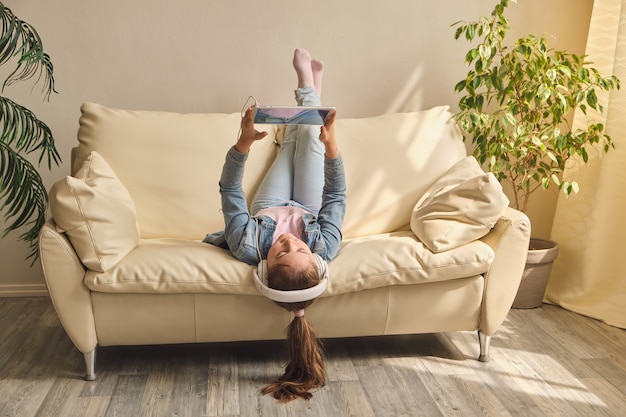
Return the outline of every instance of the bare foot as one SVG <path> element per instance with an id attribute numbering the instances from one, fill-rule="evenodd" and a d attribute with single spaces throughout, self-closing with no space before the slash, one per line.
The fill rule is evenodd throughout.
<path id="1" fill-rule="evenodd" d="M 321 98 L 322 85 L 322 81 L 323 75 L 324 65 L 323 61 L 313 59 L 311 61 L 311 65 L 314 87 Z"/>
<path id="2" fill-rule="evenodd" d="M 298 78 L 298 87 L 300 88 L 309 86 L 311 87 L 315 87 L 312 67 L 312 63 L 310 54 L 307 50 L 299 48 L 295 50 L 293 60 L 293 65 L 296 71 Z"/>

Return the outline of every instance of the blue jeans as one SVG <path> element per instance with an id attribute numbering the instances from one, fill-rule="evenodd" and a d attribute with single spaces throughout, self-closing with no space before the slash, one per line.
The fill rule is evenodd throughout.
<path id="1" fill-rule="evenodd" d="M 256 214 L 259 210 L 270 207 L 289 205 L 294 203 L 311 213 L 317 214 L 321 207 L 324 182 L 324 159 L 325 147 L 319 139 L 320 126 L 300 125 L 289 125 L 286 129 L 283 143 L 276 158 L 259 186 L 251 204 L 251 214 Z M 296 101 L 299 106 L 321 106 L 321 101 L 314 87 L 304 87 L 295 90 Z"/>

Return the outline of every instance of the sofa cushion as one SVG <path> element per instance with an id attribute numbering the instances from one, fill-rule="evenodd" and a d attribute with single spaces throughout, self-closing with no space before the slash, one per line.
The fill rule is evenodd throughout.
<path id="1" fill-rule="evenodd" d="M 408 230 L 413 207 L 422 194 L 455 163 L 468 155 L 460 133 L 451 119 L 451 114 L 447 106 L 440 106 L 421 111 L 387 114 L 373 117 L 337 119 L 335 128 L 340 150 L 343 156 L 346 174 L 347 192 L 346 212 L 342 230 L 345 238 L 350 238 L 390 232 L 400 230 Z"/>
<path id="2" fill-rule="evenodd" d="M 131 196 L 104 159 L 95 151 L 90 153 L 76 173 L 74 177 L 69 176 L 55 183 L 50 190 L 50 207 L 53 218 L 59 229 L 66 232 L 80 259 L 87 268 L 95 271 L 104 272 L 113 266 L 136 246 L 139 240 L 139 234 L 135 212 L 135 207 Z"/>
<path id="3" fill-rule="evenodd" d="M 165 238 L 161 239 L 142 239 L 137 247 L 115 266 L 106 272 L 87 271 L 84 282 L 89 289 L 100 292 L 125 293 L 219 293 L 260 295 L 253 282 L 253 272 L 254 268 L 233 258 L 228 251 L 198 241 Z M 338 255 L 330 264 L 330 285 L 322 297 L 394 285 L 408 285 L 474 277 L 487 271 L 494 257 L 494 252 L 488 245 L 478 240 L 444 253 L 435 253 L 424 247 L 410 230 L 392 233 L 345 240 Z"/>
<path id="4" fill-rule="evenodd" d="M 485 173 L 474 157 L 470 156 L 461 160 L 453 166 L 426 191 L 416 204 L 411 215 L 411 228 L 421 242 L 434 252 L 446 251 L 463 245 L 480 238 L 488 233 L 507 207 L 510 202 L 503 192 L 500 184 L 492 173 Z"/>
<path id="5" fill-rule="evenodd" d="M 218 183 L 227 151 L 236 141 L 241 119 L 240 113 L 184 113 L 156 111 L 115 109 L 92 103 L 85 103 L 81 108 L 80 126 L 78 132 L 78 146 L 72 150 L 72 170 L 76 169 L 93 149 L 104 157 L 133 197 L 142 238 L 168 237 L 191 239 L 202 239 L 207 233 L 222 230 L 224 226 Z M 275 128 L 269 124 L 258 127 L 269 132 L 268 137 L 254 145 L 246 164 L 243 186 L 248 198 L 252 197 L 254 191 L 274 157 L 277 149 L 273 141 Z"/>

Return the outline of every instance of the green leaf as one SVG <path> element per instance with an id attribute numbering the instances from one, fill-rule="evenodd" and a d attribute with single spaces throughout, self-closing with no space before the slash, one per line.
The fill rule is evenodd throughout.
<path id="1" fill-rule="evenodd" d="M 41 40 L 37 32 L 34 27 L 16 17 L 8 7 L 2 7 L 0 18 L 2 21 L 3 31 L 3 35 L 0 41 L 0 65 L 4 64 L 10 59 L 15 56 L 19 56 L 18 64 L 14 71 L 9 74 L 5 80 L 2 89 L 18 81 L 22 81 L 27 80 L 37 75 L 37 80 L 44 80 L 44 95 L 47 100 L 52 92 L 57 92 L 54 88 L 53 66 L 48 54 L 44 53 Z"/>
<path id="2" fill-rule="evenodd" d="M 31 250 L 29 258 L 36 258 L 38 233 L 45 222 L 48 201 L 46 191 L 40 176 L 30 162 L 15 152 L 4 143 L 0 142 L 0 149 L 1 159 L 3 163 L 0 169 L 0 198 L 4 200 L 1 208 L 5 212 L 3 217 L 8 224 L 1 237 L 5 237 L 8 233 L 24 226 L 30 225 L 30 229 L 21 235 L 20 239 L 28 242 Z"/>
<path id="3" fill-rule="evenodd" d="M 591 107 L 595 109 L 597 106 L 597 96 L 594 89 L 590 89 L 587 94 L 587 102 Z"/>
<path id="4" fill-rule="evenodd" d="M 455 32 L 454 38 L 455 40 L 459 38 L 463 32 L 463 27 L 458 27 Z M 452 26 L 456 25 L 457 24 L 453 24 Z"/>
<path id="5" fill-rule="evenodd" d="M 489 59 L 491 56 L 491 47 L 488 46 L 483 44 L 479 46 L 479 54 L 482 59 Z"/>
<path id="6" fill-rule="evenodd" d="M 5 145 L 15 147 L 15 152 L 27 154 L 36 151 L 40 151 L 39 162 L 46 156 L 48 168 L 51 168 L 52 161 L 58 166 L 61 161 L 51 131 L 47 125 L 36 117 L 31 111 L 7 98 L 0 96 L 0 121 L 2 124 L 2 133 L 0 139 Z"/>
<path id="7" fill-rule="evenodd" d="M 585 164 L 586 162 L 587 164 L 589 157 L 587 151 L 584 147 L 580 149 L 580 154 Z"/>
<path id="8" fill-rule="evenodd" d="M 465 36 L 468 41 L 472 41 L 474 39 L 475 35 L 475 28 L 476 28 L 475 24 L 471 24 L 469 25 L 468 25 L 465 32 Z"/>
<path id="9" fill-rule="evenodd" d="M 475 78 L 471 80 L 471 86 L 474 91 L 478 89 L 482 84 L 482 77 L 480 76 L 476 76 Z"/>
<path id="10" fill-rule="evenodd" d="M 559 67 L 558 65 L 558 70 L 564 75 L 567 77 L 571 77 L 572 73 L 569 67 L 568 67 L 564 65 L 560 65 Z"/>

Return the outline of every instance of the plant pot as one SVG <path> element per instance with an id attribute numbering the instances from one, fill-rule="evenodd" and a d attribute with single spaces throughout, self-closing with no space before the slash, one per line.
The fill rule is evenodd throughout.
<path id="1" fill-rule="evenodd" d="M 553 262 L 557 257 L 559 250 L 559 245 L 554 241 L 535 238 L 531 238 L 526 264 L 518 291 L 513 303 L 512 308 L 527 309 L 541 307 L 552 267 Z"/>

